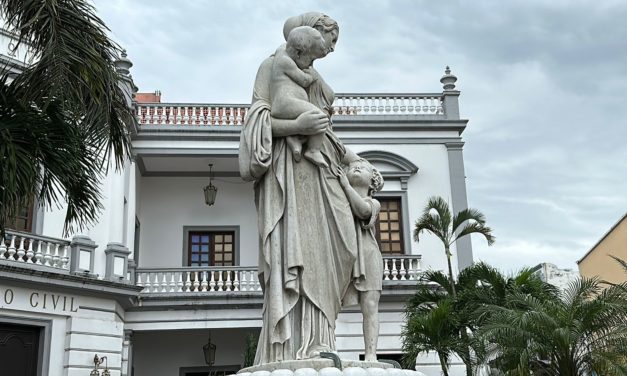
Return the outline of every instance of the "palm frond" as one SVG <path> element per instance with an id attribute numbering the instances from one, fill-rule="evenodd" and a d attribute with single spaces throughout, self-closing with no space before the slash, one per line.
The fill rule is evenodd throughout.
<path id="1" fill-rule="evenodd" d="M 496 238 L 492 235 L 492 231 L 490 227 L 484 225 L 477 222 L 472 222 L 466 224 L 457 234 L 454 239 L 455 240 L 470 234 L 478 234 L 482 235 L 487 239 L 488 245 L 492 245 Z"/>
<path id="2" fill-rule="evenodd" d="M 1 114 L 2 167 L 3 191 L 0 195 L 0 232 L 4 231 L 3 226 L 25 202 L 31 200 L 38 188 L 40 200 L 46 206 L 67 202 L 68 207 L 64 229 L 66 236 L 75 226 L 80 228 L 94 222 L 100 209 L 98 185 L 102 170 L 108 168 L 110 159 L 120 169 L 130 156 L 130 140 L 126 126 L 131 120 L 131 112 L 120 86 L 120 78 L 113 63 L 119 54 L 119 47 L 108 38 L 106 26 L 95 14 L 93 6 L 85 0 L 29 0 L 5 0 L 0 3 L 0 16 L 6 21 L 4 26 L 18 35 L 18 44 L 27 44 L 34 57 L 34 62 L 12 81 L 2 78 L 3 94 L 1 107 L 7 110 Z"/>

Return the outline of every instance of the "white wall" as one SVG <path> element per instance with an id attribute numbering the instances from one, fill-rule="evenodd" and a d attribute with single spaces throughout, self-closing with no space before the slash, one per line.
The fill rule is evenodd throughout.
<path id="1" fill-rule="evenodd" d="M 216 344 L 216 359 L 215 366 L 234 365 L 241 365 L 243 361 L 243 355 L 245 347 L 245 339 L 249 332 L 258 333 L 258 329 L 216 329 L 212 330 L 187 330 L 144 332 L 133 332 L 133 359 L 135 376 L 178 376 L 180 367 L 206 367 L 202 346 L 206 344 L 210 334 L 212 343 Z"/>
<path id="2" fill-rule="evenodd" d="M 142 177 L 139 197 L 140 245 L 139 267 L 183 267 L 183 226 L 240 226 L 240 232 L 240 266 L 257 266 L 258 258 L 258 239 L 257 216 L 254 202 L 253 183 L 244 183 L 238 178 L 222 178 L 218 181 L 214 180 L 214 184 L 218 189 L 216 201 L 213 206 L 207 206 L 204 202 L 203 189 L 208 183 L 208 178 L 200 177 Z"/>
<path id="3" fill-rule="evenodd" d="M 408 180 L 407 193 L 408 207 L 402 210 L 408 210 L 409 218 L 408 227 L 411 235 L 415 222 L 422 213 L 429 197 L 436 195 L 441 196 L 451 204 L 451 194 L 448 153 L 444 144 L 425 144 L 399 145 L 381 144 L 370 144 L 368 145 L 347 145 L 355 154 L 367 151 L 386 151 L 403 157 L 415 164 L 419 169 L 417 173 Z M 418 254 L 422 256 L 422 264 L 423 270 L 430 269 L 447 269 L 444 251 L 441 241 L 428 233 L 423 234 L 419 243 L 411 240 L 411 254 Z M 400 189 L 400 184 L 393 180 L 384 185 L 382 193 L 391 190 L 396 191 Z M 457 269 L 455 256 L 452 260 L 454 269 Z"/>

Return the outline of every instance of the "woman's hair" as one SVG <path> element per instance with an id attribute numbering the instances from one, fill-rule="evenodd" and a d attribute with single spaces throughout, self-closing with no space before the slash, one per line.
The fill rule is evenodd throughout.
<path id="1" fill-rule="evenodd" d="M 336 21 L 328 16 L 318 12 L 309 12 L 294 16 L 287 19 L 284 25 L 283 32 L 286 41 L 290 32 L 294 28 L 301 26 L 309 26 L 314 28 L 321 33 L 327 32 L 335 29 L 339 32 L 339 26 Z"/>
<path id="2" fill-rule="evenodd" d="M 312 27 L 316 29 L 322 33 L 325 32 L 329 32 L 333 30 L 337 30 L 339 34 L 339 26 L 337 22 L 330 17 L 326 15 L 322 15 L 316 22 Z"/>

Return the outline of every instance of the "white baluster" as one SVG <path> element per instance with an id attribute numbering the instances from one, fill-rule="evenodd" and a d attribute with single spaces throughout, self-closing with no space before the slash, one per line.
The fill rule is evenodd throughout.
<path id="1" fill-rule="evenodd" d="M 15 260 L 14 256 L 16 252 L 15 244 L 15 240 L 16 236 L 14 234 L 11 238 L 11 241 L 8 250 L 8 259 L 12 261 L 16 261 Z"/>
<path id="2" fill-rule="evenodd" d="M 415 271 L 414 268 L 414 259 L 410 259 L 412 258 L 408 259 L 408 280 L 414 280 L 414 275 Z"/>
<path id="3" fill-rule="evenodd" d="M 238 277 L 239 271 L 235 270 L 233 273 L 234 277 L 233 284 L 232 282 L 233 287 L 233 291 L 240 291 L 239 288 L 240 283 L 239 282 L 239 275 Z"/>
<path id="4" fill-rule="evenodd" d="M 389 263 L 389 259 L 384 259 L 384 269 L 383 273 L 384 277 L 383 279 L 385 280 L 389 280 L 390 270 L 388 264 Z"/>
<path id="5" fill-rule="evenodd" d="M 170 276 L 169 291 L 172 292 L 178 292 L 177 286 L 176 279 L 175 277 L 178 272 L 172 272 Z"/>
<path id="6" fill-rule="evenodd" d="M 54 267 L 58 267 L 59 265 L 60 260 L 59 251 L 59 245 L 58 242 L 55 246 L 54 254 L 52 256 L 52 266 Z"/>
<path id="7" fill-rule="evenodd" d="M 25 251 L 24 246 L 25 238 L 23 237 L 22 236 L 19 244 L 19 248 L 17 250 L 17 261 L 20 262 L 24 262 L 23 258 L 26 252 Z"/>
<path id="8" fill-rule="evenodd" d="M 29 263 L 33 263 L 32 259 L 34 255 L 33 246 L 34 240 L 31 240 L 29 243 L 28 248 L 26 252 L 26 262 Z"/>
<path id="9" fill-rule="evenodd" d="M 193 285 L 193 290 L 194 292 L 198 292 L 199 290 L 200 283 L 199 279 L 200 277 L 198 273 L 198 271 L 193 271 L 194 280 Z"/>
<path id="10" fill-rule="evenodd" d="M 166 276 L 167 273 L 165 272 L 161 272 L 161 279 L 160 288 L 160 292 L 164 293 L 167 292 L 168 286 L 168 284 Z"/>
<path id="11" fill-rule="evenodd" d="M 231 276 L 232 272 L 227 270 L 226 273 L 227 278 L 225 282 L 224 291 L 232 291 L 232 280 Z"/>
<path id="12" fill-rule="evenodd" d="M 399 112 L 399 108 L 398 99 L 397 97 L 392 97 L 392 112 L 396 114 L 400 113 Z"/>
<path id="13" fill-rule="evenodd" d="M 201 291 L 206 292 L 207 290 L 208 284 L 207 279 L 208 279 L 206 271 L 202 271 L 201 274 L 201 280 L 202 278 L 201 287 Z"/>
<path id="14" fill-rule="evenodd" d="M 398 275 L 398 271 L 396 265 L 396 259 L 393 258 L 392 261 L 392 273 L 391 271 L 392 276 L 392 280 L 398 280 L 397 275 Z"/>
<path id="15" fill-rule="evenodd" d="M 215 289 L 216 283 L 214 277 L 214 271 L 210 271 L 211 276 L 209 284 L 210 289 L 208 290 L 211 291 L 216 291 Z"/>
<path id="16" fill-rule="evenodd" d="M 191 272 L 189 271 L 186 272 L 186 277 L 185 288 L 187 292 L 191 292 L 192 283 L 191 280 Z"/>
<path id="17" fill-rule="evenodd" d="M 405 261 L 407 259 L 400 259 L 400 267 L 399 276 L 399 280 L 407 280 L 406 276 Z"/>
<path id="18" fill-rule="evenodd" d="M 218 291 L 224 291 L 223 289 L 224 285 L 223 276 L 223 272 L 221 271 L 218 272 L 217 290 Z"/>
<path id="19" fill-rule="evenodd" d="M 150 278 L 151 274 L 147 272 L 146 274 L 145 272 L 145 280 L 144 287 L 145 287 L 143 291 L 147 293 L 148 293 L 152 292 L 151 288 L 152 288 L 151 280 Z"/>
<path id="20" fill-rule="evenodd" d="M 63 245 L 63 252 L 61 258 L 61 268 L 65 269 L 69 269 L 69 264 L 68 247 L 67 245 Z"/>
<path id="21" fill-rule="evenodd" d="M 142 291 L 143 291 L 144 285 L 142 279 L 143 273 L 137 273 L 136 277 L 136 281 L 135 285 L 139 287 L 142 287 Z"/>
<path id="22" fill-rule="evenodd" d="M 28 264 L 32 264 L 33 262 L 33 257 L 35 254 L 35 252 L 33 252 L 33 243 L 36 241 L 32 240 L 29 242 L 28 243 L 28 248 L 26 251 L 26 263 Z"/>
<path id="23" fill-rule="evenodd" d="M 5 254 L 7 250 L 7 248 L 5 242 L 6 241 L 4 237 L 0 238 L 0 259 L 6 259 Z"/>
<path id="24" fill-rule="evenodd" d="M 241 291 L 247 291 L 248 281 L 247 282 L 247 277 L 248 271 L 245 270 L 243 271 L 242 272 L 240 285 L 241 287 Z"/>
<path id="25" fill-rule="evenodd" d="M 37 252 L 36 250 L 34 257 L 35 259 L 35 263 L 38 265 L 42 265 L 42 260 L 43 256 L 42 249 L 42 245 L 43 241 L 39 240 L 41 241 L 38 241 Z"/>
<path id="26" fill-rule="evenodd" d="M 406 98 L 402 97 L 401 96 L 399 100 L 400 102 L 400 107 L 399 109 L 402 114 L 403 114 L 407 111 Z"/>
<path id="27" fill-rule="evenodd" d="M 44 265 L 47 266 L 52 266 L 52 255 L 51 244 L 53 245 L 52 243 L 48 242 L 46 244 L 46 250 L 44 256 Z"/>

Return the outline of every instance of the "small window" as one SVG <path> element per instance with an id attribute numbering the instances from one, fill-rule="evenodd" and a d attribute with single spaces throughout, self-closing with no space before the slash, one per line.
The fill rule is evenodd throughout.
<path id="1" fill-rule="evenodd" d="M 6 227 L 14 230 L 26 232 L 32 232 L 33 218 L 33 205 L 32 203 L 27 206 L 22 207 L 18 212 L 17 216 L 10 222 L 6 226 Z"/>
<path id="2" fill-rule="evenodd" d="M 378 219 L 376 223 L 376 233 L 380 248 L 382 254 L 404 254 L 404 243 L 402 217 L 401 198 L 382 198 L 376 197 L 381 204 L 381 208 Z"/>
<path id="3" fill-rule="evenodd" d="M 188 236 L 188 266 L 231 266 L 235 265 L 235 231 L 189 231 Z"/>

